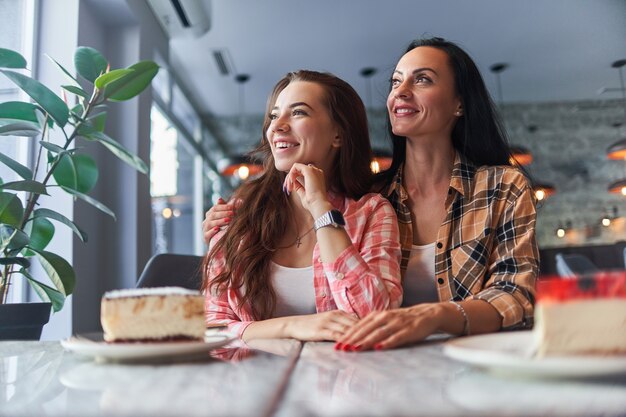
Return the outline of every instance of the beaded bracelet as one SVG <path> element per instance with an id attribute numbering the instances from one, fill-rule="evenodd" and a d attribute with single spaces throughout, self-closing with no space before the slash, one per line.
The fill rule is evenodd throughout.
<path id="1" fill-rule="evenodd" d="M 468 316 L 463 306 L 458 303 L 454 301 L 448 301 L 452 304 L 453 304 L 462 315 L 464 319 L 464 326 L 462 335 L 469 335 L 470 333 L 470 325 Z"/>

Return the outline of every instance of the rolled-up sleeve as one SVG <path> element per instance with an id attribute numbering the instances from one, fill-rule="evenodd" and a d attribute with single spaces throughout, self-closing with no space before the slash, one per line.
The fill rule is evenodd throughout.
<path id="1" fill-rule="evenodd" d="M 377 195 L 372 197 L 368 203 L 369 207 L 361 213 L 364 218 L 346 218 L 346 222 L 364 222 L 364 228 L 359 239 L 351 238 L 353 244 L 344 250 L 333 263 L 323 263 L 323 269 L 337 307 L 342 310 L 356 313 L 361 318 L 373 311 L 399 307 L 402 300 L 401 276 L 400 271 L 401 249 L 399 241 L 399 231 L 395 212 L 388 201 Z"/>

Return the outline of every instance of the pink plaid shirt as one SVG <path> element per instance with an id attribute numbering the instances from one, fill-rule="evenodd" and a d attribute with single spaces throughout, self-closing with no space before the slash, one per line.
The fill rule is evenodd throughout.
<path id="1" fill-rule="evenodd" d="M 339 196 L 330 196 L 330 201 L 334 207 L 342 212 L 346 222 L 345 230 L 354 244 L 345 249 L 333 263 L 322 263 L 317 243 L 314 248 L 312 261 L 314 274 L 315 300 L 317 313 L 339 309 L 363 317 L 372 311 L 399 307 L 402 300 L 402 291 L 400 277 L 401 248 L 399 241 L 399 231 L 395 213 L 390 203 L 379 194 L 367 194 L 357 201 Z M 208 325 L 226 324 L 230 331 L 241 337 L 247 326 L 254 320 L 251 314 L 249 305 L 238 306 L 241 299 L 237 289 L 230 287 L 220 294 L 214 290 L 206 292 L 206 321 Z M 218 257 L 210 267 L 209 278 L 217 276 L 223 266 L 223 258 Z M 210 247 L 225 233 L 221 231 L 212 239 Z"/>

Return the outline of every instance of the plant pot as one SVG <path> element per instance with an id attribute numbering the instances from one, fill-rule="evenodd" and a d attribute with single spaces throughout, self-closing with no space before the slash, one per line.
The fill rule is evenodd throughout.
<path id="1" fill-rule="evenodd" d="M 51 303 L 45 302 L 43 303 L 28 303 L 6 304 L 0 305 L 0 340 L 40 340 L 43 327 L 49 320 L 51 311 Z"/>

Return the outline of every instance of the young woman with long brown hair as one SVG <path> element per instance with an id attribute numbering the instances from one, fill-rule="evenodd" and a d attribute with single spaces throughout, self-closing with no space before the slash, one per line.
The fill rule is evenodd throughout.
<path id="1" fill-rule="evenodd" d="M 230 222 L 211 239 L 209 252 L 205 259 L 203 288 L 206 294 L 206 315 L 208 324 L 227 324 L 231 330 L 244 339 L 267 337 L 277 338 L 288 337 L 304 340 L 336 340 L 358 319 L 373 311 L 399 307 L 401 301 L 399 232 L 394 211 L 389 202 L 378 194 L 367 194 L 371 186 L 370 158 L 371 154 L 365 109 L 358 95 L 351 86 L 333 75 L 311 71 L 298 71 L 287 75 L 277 83 L 269 99 L 263 129 L 263 140 L 258 150 L 265 157 L 264 170 L 261 176 L 242 185 L 234 196 L 245 202 Z"/>

